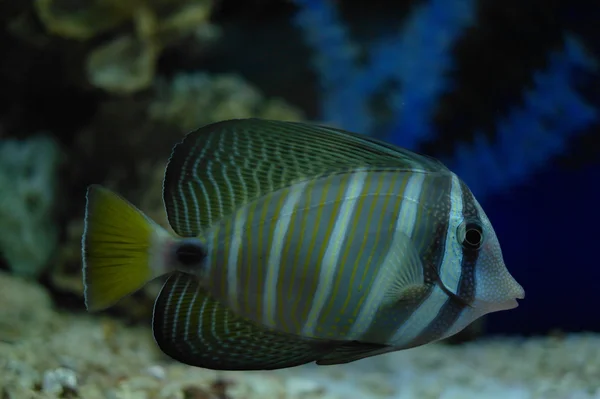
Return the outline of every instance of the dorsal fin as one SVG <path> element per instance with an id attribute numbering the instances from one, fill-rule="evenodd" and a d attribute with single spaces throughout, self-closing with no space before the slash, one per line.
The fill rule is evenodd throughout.
<path id="1" fill-rule="evenodd" d="M 311 124 L 257 119 L 236 119 L 210 124 L 190 133 L 174 148 L 166 170 L 163 189 L 163 196 L 169 222 L 176 233 L 186 237 L 199 235 L 200 231 L 233 212 L 238 207 L 260 196 L 302 180 L 363 167 L 384 167 L 405 170 L 439 171 L 446 169 L 440 162 L 435 160 L 363 135 Z"/>

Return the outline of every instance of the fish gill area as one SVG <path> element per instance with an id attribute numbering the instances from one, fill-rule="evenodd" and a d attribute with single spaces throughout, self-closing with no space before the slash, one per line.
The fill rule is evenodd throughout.
<path id="1" fill-rule="evenodd" d="M 600 399 L 600 330 L 584 327 L 573 332 L 558 325 L 549 334 L 486 335 L 486 318 L 480 319 L 460 334 L 445 341 L 340 366 L 322 367 L 311 365 L 276 371 L 239 372 L 204 370 L 175 362 L 158 350 L 150 328 L 152 306 L 162 283 L 157 280 L 105 312 L 90 315 L 84 310 L 81 247 L 86 186 L 96 182 L 121 194 L 161 225 L 168 227 L 162 199 L 162 182 L 172 146 L 189 131 L 206 124 L 233 118 L 257 117 L 293 121 L 315 121 L 353 130 L 369 125 L 368 134 L 389 139 L 383 132 L 396 118 L 395 104 L 411 101 L 411 93 L 390 96 L 397 82 L 370 93 L 359 106 L 338 99 L 337 121 L 321 105 L 336 96 L 360 98 L 361 91 L 344 92 L 326 70 L 340 65 L 312 55 L 309 46 L 344 60 L 349 53 L 359 59 L 376 36 L 386 34 L 376 27 L 396 16 L 401 26 L 414 14 L 413 25 L 430 24 L 426 32 L 438 32 L 434 43 L 445 42 L 451 29 L 434 18 L 425 21 L 419 17 L 444 6 L 434 0 L 374 3 L 363 22 L 360 2 L 354 1 L 339 13 L 353 23 L 348 30 L 361 39 L 348 48 L 335 48 L 337 34 L 348 27 L 326 26 L 322 45 L 302 39 L 300 11 L 320 8 L 319 1 L 255 0 L 242 3 L 234 0 L 93 0 L 82 2 L 67 0 L 6 0 L 0 3 L 0 388 L 0 399 L 484 399 Z M 473 130 L 491 131 L 497 118 L 510 109 L 499 100 L 520 104 L 522 88 L 534 87 L 530 72 L 544 69 L 548 53 L 560 47 L 557 15 L 562 9 L 561 1 L 525 2 L 521 9 L 514 0 L 505 6 L 481 5 L 476 18 L 481 32 L 467 30 L 461 45 L 447 44 L 461 60 L 460 71 L 448 71 L 463 90 L 435 97 L 436 109 L 427 117 L 443 130 L 436 138 L 421 136 L 414 148 L 448 158 L 455 142 L 479 142 Z M 572 158 L 556 161 L 560 168 L 572 169 L 597 158 L 595 134 L 583 134 L 576 141 Z M 502 75 L 498 85 L 472 71 L 481 40 L 488 40 L 482 63 Z M 520 51 L 503 41 L 508 27 L 524 27 L 508 36 L 530 31 L 532 24 L 540 28 Z M 444 65 L 445 54 L 423 56 L 415 49 L 415 70 L 428 71 L 430 65 Z M 482 86 L 498 95 L 484 107 Z M 475 2 L 452 0 L 454 10 L 472 7 Z M 563 104 L 557 113 L 586 114 L 582 104 L 577 112 Z M 361 82 L 387 82 L 385 78 L 363 74 Z M 356 119 L 367 108 L 369 123 Z M 505 51 L 502 62 L 496 60 L 497 51 Z M 590 14 L 600 16 L 596 6 Z M 402 37 L 411 37 L 408 27 Z M 527 142 L 540 143 L 539 136 Z"/>

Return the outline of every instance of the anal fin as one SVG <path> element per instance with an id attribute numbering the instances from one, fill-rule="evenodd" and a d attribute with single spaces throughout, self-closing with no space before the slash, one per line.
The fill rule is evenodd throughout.
<path id="1" fill-rule="evenodd" d="M 387 345 L 379 344 L 365 343 L 357 341 L 353 341 L 337 346 L 334 350 L 320 358 L 317 362 L 318 365 L 332 365 L 348 363 L 369 357 L 390 352 L 397 350 L 396 348 Z"/>
<path id="2" fill-rule="evenodd" d="M 335 344 L 328 341 L 313 340 L 271 330 L 238 316 L 214 298 L 200 285 L 195 277 L 184 273 L 176 272 L 167 279 L 155 303 L 153 319 L 153 331 L 156 342 L 162 351 L 174 359 L 189 365 L 216 370 L 270 370 L 291 367 L 315 361 L 331 351 Z"/>

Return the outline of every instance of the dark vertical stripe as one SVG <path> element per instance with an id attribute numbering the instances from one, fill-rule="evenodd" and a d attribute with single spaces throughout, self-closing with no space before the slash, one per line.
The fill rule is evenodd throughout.
<path id="1" fill-rule="evenodd" d="M 416 346 L 425 344 L 440 339 L 456 322 L 465 308 L 465 304 L 450 298 L 441 309 L 437 316 L 411 344 L 411 346 Z M 479 253 L 479 250 L 470 250 L 462 247 L 461 277 L 460 277 L 457 295 L 466 303 L 470 303 L 474 300 L 475 288 L 475 267 Z M 461 179 L 460 183 L 461 185 L 463 208 L 463 220 L 479 220 L 479 213 L 475 204 L 473 194 Z"/>

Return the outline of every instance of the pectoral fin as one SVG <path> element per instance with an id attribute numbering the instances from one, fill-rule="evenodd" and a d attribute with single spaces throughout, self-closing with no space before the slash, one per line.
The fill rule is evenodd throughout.
<path id="1" fill-rule="evenodd" d="M 383 261 L 384 263 L 381 267 L 385 268 L 384 272 L 388 280 L 386 291 L 384 295 L 383 302 L 384 306 L 395 304 L 402 301 L 409 301 L 422 295 L 429 288 L 425 285 L 424 272 L 424 268 L 419 253 L 409 237 L 405 234 L 401 232 L 395 232 L 392 243 L 390 247 L 390 251 Z"/>

